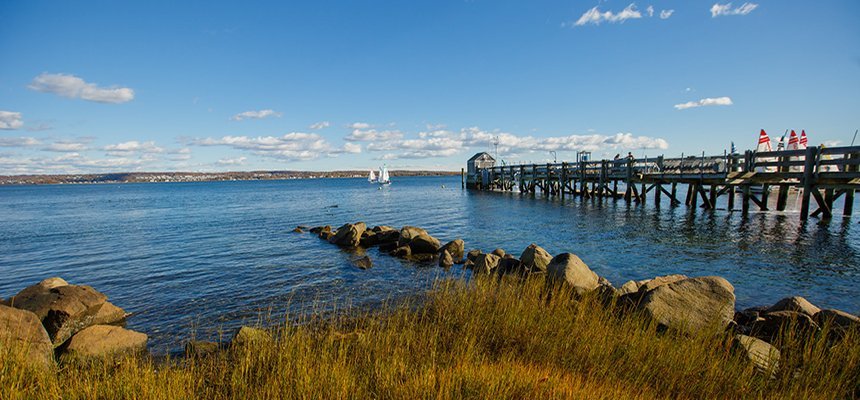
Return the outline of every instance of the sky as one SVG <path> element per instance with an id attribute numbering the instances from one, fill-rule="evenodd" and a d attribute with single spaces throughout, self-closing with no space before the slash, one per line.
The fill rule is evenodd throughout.
<path id="1" fill-rule="evenodd" d="M 860 122 L 860 2 L 853 0 L 680 1 L 550 0 L 227 2 L 208 1 L 78 2 L 0 0 L 0 175 L 156 171 L 319 170 L 371 169 L 385 164 L 391 169 L 459 170 L 473 153 L 487 151 L 510 164 L 576 159 L 576 151 L 590 151 L 595 159 L 631 152 L 636 156 L 722 154 L 734 142 L 739 150 L 754 148 L 760 128 L 776 139 L 788 129 L 806 130 L 811 145 L 849 145 Z"/>

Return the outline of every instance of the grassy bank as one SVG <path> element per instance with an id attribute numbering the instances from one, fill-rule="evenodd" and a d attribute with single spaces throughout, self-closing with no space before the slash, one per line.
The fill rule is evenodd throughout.
<path id="1" fill-rule="evenodd" d="M 309 321 L 299 326 L 283 326 L 275 331 L 273 341 L 262 340 L 205 357 L 156 362 L 144 357 L 129 357 L 105 363 L 61 365 L 56 373 L 42 373 L 24 369 L 8 348 L 0 356 L 0 399 L 35 398 L 82 399 L 103 398 L 214 399 L 239 398 L 695 398 L 850 398 L 860 396 L 860 334 L 851 330 L 837 346 L 827 340 L 827 332 L 808 339 L 784 335 L 777 344 L 784 350 L 780 368 L 772 378 L 753 372 L 752 367 L 729 351 L 729 338 L 703 335 L 682 337 L 672 334 L 658 334 L 656 328 L 636 315 L 620 315 L 591 298 L 573 302 L 568 294 L 557 294 L 547 301 L 541 279 L 523 284 L 513 279 L 500 282 L 493 280 L 473 282 L 441 281 L 421 304 L 401 304 L 382 311 L 333 320 Z"/>

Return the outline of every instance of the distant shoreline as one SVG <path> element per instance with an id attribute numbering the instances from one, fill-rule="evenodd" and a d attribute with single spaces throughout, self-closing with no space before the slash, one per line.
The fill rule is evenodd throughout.
<path id="1" fill-rule="evenodd" d="M 259 171 L 237 172 L 143 172 L 121 173 L 85 174 L 40 175 L 0 175 L 0 186 L 9 185 L 40 185 L 63 184 L 105 184 L 130 183 L 204 182 L 306 179 L 348 178 L 359 178 L 367 176 L 367 171 L 351 170 L 349 171 Z M 452 176 L 459 175 L 460 171 L 395 170 L 390 173 L 394 177 L 434 176 Z"/>

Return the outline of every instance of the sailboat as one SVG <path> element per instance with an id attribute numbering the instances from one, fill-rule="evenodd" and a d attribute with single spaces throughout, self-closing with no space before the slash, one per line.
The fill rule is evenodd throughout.
<path id="1" fill-rule="evenodd" d="M 373 170 L 371 170 L 369 171 L 368 182 L 371 183 L 375 183 L 377 182 L 377 178 Z"/>
<path id="2" fill-rule="evenodd" d="M 379 177 L 377 181 L 380 185 L 387 185 L 391 184 L 389 173 L 386 166 L 384 166 L 379 169 Z"/>

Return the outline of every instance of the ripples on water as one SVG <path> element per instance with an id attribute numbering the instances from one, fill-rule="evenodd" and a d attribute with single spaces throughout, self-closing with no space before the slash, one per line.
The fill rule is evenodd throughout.
<path id="1" fill-rule="evenodd" d="M 620 286 L 624 281 L 674 273 L 724 276 L 735 286 L 739 307 L 767 304 L 787 295 L 802 295 L 821 306 L 860 312 L 858 253 L 860 246 L 856 218 L 800 223 L 797 213 L 753 213 L 746 217 L 719 209 L 713 212 L 668 206 L 666 199 L 659 209 L 651 202 L 641 206 L 609 201 L 570 199 L 564 202 L 539 196 L 460 190 L 459 177 L 397 178 L 394 184 L 382 191 L 360 179 L 100 185 L 0 187 L 0 296 L 10 297 L 22 288 L 51 276 L 61 276 L 73 283 L 88 284 L 107 294 L 112 302 L 134 313 L 127 326 L 150 334 L 150 344 L 157 350 L 176 348 L 192 329 L 200 336 L 210 338 L 265 313 L 281 315 L 289 309 L 294 313 L 314 305 L 370 305 L 427 289 L 435 277 L 461 273 L 456 267 L 449 272 L 431 266 L 410 264 L 369 250 L 375 266 L 367 271 L 350 266 L 352 255 L 309 235 L 289 232 L 297 225 L 336 225 L 360 220 L 372 225 L 418 225 L 444 241 L 462 237 L 469 247 L 489 251 L 499 246 L 517 254 L 534 241 L 552 253 L 575 252 L 595 271 Z"/>

